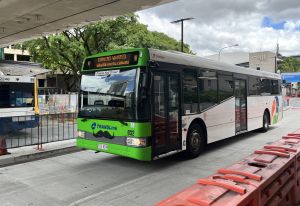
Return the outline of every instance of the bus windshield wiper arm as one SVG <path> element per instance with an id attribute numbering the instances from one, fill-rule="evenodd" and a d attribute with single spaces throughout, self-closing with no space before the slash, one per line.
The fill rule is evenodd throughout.
<path id="1" fill-rule="evenodd" d="M 95 92 L 83 91 L 85 92 L 89 92 L 90 93 L 103 95 L 107 96 L 111 96 L 123 98 L 127 98 L 126 97 L 125 95 L 118 95 L 109 93 Z"/>
<path id="2" fill-rule="evenodd" d="M 125 122 L 121 120 L 119 120 L 120 123 L 126 126 L 128 126 L 128 123 Z"/>

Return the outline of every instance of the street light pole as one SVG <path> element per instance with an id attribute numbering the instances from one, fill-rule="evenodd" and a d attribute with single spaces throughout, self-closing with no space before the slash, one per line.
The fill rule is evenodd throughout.
<path id="1" fill-rule="evenodd" d="M 227 48 L 229 48 L 239 46 L 239 44 L 233 44 L 235 45 L 226 46 L 220 49 L 218 53 L 218 61 L 220 61 L 220 57 L 221 51 Z"/>
<path id="2" fill-rule="evenodd" d="M 183 38 L 184 36 L 184 31 L 183 33 L 184 29 L 184 21 L 195 19 L 192 17 L 188 17 L 190 18 L 184 18 L 173 21 L 170 23 L 177 23 L 181 22 L 181 52 L 183 52 L 184 44 Z"/>

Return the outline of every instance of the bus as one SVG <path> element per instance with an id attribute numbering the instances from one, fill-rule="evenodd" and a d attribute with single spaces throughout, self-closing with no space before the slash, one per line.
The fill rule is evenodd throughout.
<path id="1" fill-rule="evenodd" d="M 227 64 L 179 52 L 163 51 L 152 49 L 142 48 L 106 52 L 87 57 L 83 62 L 80 93 L 79 98 L 78 130 L 77 147 L 114 154 L 145 161 L 149 161 L 175 153 L 183 152 L 190 157 L 197 157 L 207 144 L 250 131 L 258 129 L 267 131 L 270 125 L 278 123 L 282 118 L 281 78 L 278 74 Z"/>
<path id="2" fill-rule="evenodd" d="M 18 76 L 0 75 L 0 134 L 6 134 L 15 131 L 27 128 L 35 128 L 38 124 L 39 120 L 36 114 L 38 114 L 37 89 L 36 81 L 34 77 L 26 76 Z"/>

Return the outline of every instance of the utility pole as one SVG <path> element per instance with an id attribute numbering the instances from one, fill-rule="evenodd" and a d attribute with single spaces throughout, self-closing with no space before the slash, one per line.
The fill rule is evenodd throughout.
<path id="1" fill-rule="evenodd" d="M 183 52 L 184 44 L 184 39 L 183 41 L 184 35 L 184 21 L 195 19 L 192 17 L 188 17 L 190 18 L 183 18 L 170 22 L 173 23 L 177 23 L 181 22 L 181 52 Z"/>
<path id="2" fill-rule="evenodd" d="M 236 47 L 240 45 L 238 44 L 233 44 L 235 45 L 226 46 L 220 49 L 219 48 L 218 57 L 218 61 L 220 61 L 221 51 L 227 48 Z"/>

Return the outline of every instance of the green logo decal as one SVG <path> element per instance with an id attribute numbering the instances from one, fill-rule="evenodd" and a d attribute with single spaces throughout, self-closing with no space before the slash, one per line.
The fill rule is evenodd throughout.
<path id="1" fill-rule="evenodd" d="M 106 125 L 98 124 L 95 122 L 91 125 L 92 130 L 98 129 L 113 130 L 117 130 L 117 127 L 115 126 Z"/>

